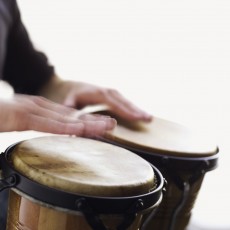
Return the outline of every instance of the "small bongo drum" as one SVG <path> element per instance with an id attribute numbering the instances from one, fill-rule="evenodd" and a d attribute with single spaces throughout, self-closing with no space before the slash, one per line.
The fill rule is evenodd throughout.
<path id="1" fill-rule="evenodd" d="M 162 199 L 162 192 L 164 185 L 163 177 L 157 169 L 142 158 L 128 150 L 119 147 L 95 140 L 83 138 L 60 136 L 50 136 L 48 137 L 40 137 L 27 140 L 17 143 L 9 147 L 5 152 L 1 154 L 0 162 L 3 178 L 0 182 L 0 191 L 6 188 L 10 188 L 10 192 L 7 223 L 7 230 L 25 229 L 34 230 L 91 230 L 89 229 L 102 230 L 110 229 L 125 230 L 123 229 L 135 230 L 139 229 L 142 217 L 146 212 L 154 210 L 158 207 Z"/>
<path id="2" fill-rule="evenodd" d="M 118 119 L 118 125 L 113 132 L 107 134 L 102 140 L 124 148 L 136 153 L 157 167 L 163 175 L 167 182 L 166 191 L 163 200 L 152 219 L 150 216 L 143 226 L 144 229 L 150 230 L 154 229 L 161 230 L 184 230 L 190 220 L 191 211 L 197 196 L 206 172 L 216 168 L 218 157 L 218 150 L 217 146 L 208 140 L 203 134 L 194 132 L 187 128 L 179 124 L 166 120 L 155 117 L 152 122 L 147 124 L 139 123 L 128 123 Z"/>

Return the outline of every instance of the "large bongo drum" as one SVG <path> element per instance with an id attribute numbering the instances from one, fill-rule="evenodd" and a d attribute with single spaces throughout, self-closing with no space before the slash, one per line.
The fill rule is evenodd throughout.
<path id="1" fill-rule="evenodd" d="M 142 216 L 158 207 L 162 199 L 162 192 L 164 185 L 163 177 L 157 169 L 142 158 L 128 150 L 106 143 L 91 139 L 62 136 L 47 136 L 26 140 L 15 144 L 7 148 L 5 152 L 1 154 L 0 162 L 3 178 L 0 182 L 0 191 L 6 188 L 10 188 L 10 194 L 8 210 L 7 226 L 7 230 L 88 230 L 92 229 L 99 230 L 113 229 L 122 230 L 126 229 L 135 230 L 139 229 Z"/>
<path id="2" fill-rule="evenodd" d="M 179 124 L 166 120 L 160 118 L 154 117 L 153 121 L 149 124 L 125 122 L 118 119 L 118 125 L 115 130 L 109 133 L 102 139 L 105 141 L 124 148 L 136 153 L 157 167 L 163 175 L 167 182 L 166 191 L 162 202 L 156 212 L 153 219 L 150 215 L 143 226 L 144 229 L 150 230 L 154 229 L 161 230 L 184 230 L 188 224 L 194 204 L 203 180 L 205 173 L 216 168 L 218 157 L 218 149 L 216 145 L 202 133 L 194 131 Z"/>

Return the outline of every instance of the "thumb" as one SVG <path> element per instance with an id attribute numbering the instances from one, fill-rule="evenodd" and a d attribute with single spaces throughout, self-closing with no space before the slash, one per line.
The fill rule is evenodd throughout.
<path id="1" fill-rule="evenodd" d="M 63 103 L 63 105 L 67 106 L 68 107 L 76 107 L 77 103 L 77 100 L 75 96 L 73 95 L 75 94 L 69 94 L 65 99 Z"/>

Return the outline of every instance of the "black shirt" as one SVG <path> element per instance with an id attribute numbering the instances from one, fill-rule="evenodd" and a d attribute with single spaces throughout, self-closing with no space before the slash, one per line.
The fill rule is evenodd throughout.
<path id="1" fill-rule="evenodd" d="M 31 94 L 37 94 L 42 85 L 44 85 L 54 73 L 53 67 L 49 65 L 46 56 L 42 53 L 36 50 L 35 49 L 23 24 L 21 20 L 20 13 L 17 5 L 16 0 L 0 0 L 0 78 L 6 81 L 13 86 L 16 93 Z"/>

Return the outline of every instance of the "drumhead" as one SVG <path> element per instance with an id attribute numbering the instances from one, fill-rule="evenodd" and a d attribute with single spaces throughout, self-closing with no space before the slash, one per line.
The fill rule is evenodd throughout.
<path id="1" fill-rule="evenodd" d="M 202 133 L 188 128 L 182 125 L 163 119 L 156 117 L 154 117 L 152 122 L 148 123 L 136 122 L 129 122 L 118 119 L 118 124 L 116 128 L 111 132 L 107 133 L 105 138 L 113 143 L 117 144 L 123 147 L 128 147 L 128 149 L 132 149 L 144 151 L 157 154 L 157 153 L 169 156 L 180 157 L 192 157 L 196 158 L 201 157 L 207 157 L 215 155 L 218 151 L 218 149 L 214 142 Z"/>
<path id="2" fill-rule="evenodd" d="M 40 137 L 20 142 L 14 147 L 10 155 L 10 161 L 12 161 L 13 167 L 22 174 L 37 182 L 50 187 L 73 193 L 88 195 L 113 197 L 138 195 L 146 193 L 154 189 L 156 182 L 154 178 L 154 172 L 149 163 L 137 155 L 125 149 L 98 141 L 79 137 L 55 136 Z"/>

